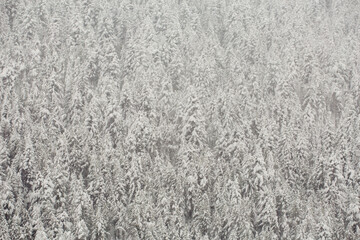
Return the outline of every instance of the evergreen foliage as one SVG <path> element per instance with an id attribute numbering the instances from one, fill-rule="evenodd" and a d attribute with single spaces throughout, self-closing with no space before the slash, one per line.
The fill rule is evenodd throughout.
<path id="1" fill-rule="evenodd" d="M 349 0 L 286 0 L 225 0 L 122 0 L 39 0 L 35 1 L 2 0 L 0 7 L 0 239 L 38 240 L 147 239 L 360 239 L 360 14 L 360 2 Z"/>

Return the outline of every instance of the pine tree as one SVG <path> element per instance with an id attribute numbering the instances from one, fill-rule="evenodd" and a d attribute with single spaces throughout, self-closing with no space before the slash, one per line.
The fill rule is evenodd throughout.
<path id="1" fill-rule="evenodd" d="M 357 236 L 360 234 L 360 230 L 359 219 L 360 221 L 359 214 L 360 210 L 358 204 L 358 198 L 354 193 L 350 193 L 348 198 L 347 200 L 346 221 L 345 219 L 346 235 L 347 237 L 352 238 Z"/>
<path id="2" fill-rule="evenodd" d="M 101 91 L 107 94 L 111 94 L 113 95 L 117 93 L 116 90 L 120 88 L 121 84 L 120 79 L 121 74 L 120 69 L 121 69 L 120 62 L 119 58 L 114 45 L 114 39 L 115 35 L 114 30 L 111 24 L 111 20 L 105 16 L 101 22 L 99 33 L 99 39 L 98 39 L 100 47 L 99 52 L 100 81 L 100 85 L 99 87 Z"/>
<path id="3" fill-rule="evenodd" d="M 157 38 L 150 18 L 148 16 L 142 20 L 142 23 L 139 27 L 131 40 L 130 40 L 128 49 L 125 54 L 127 60 L 125 64 L 125 71 L 126 79 L 133 80 L 138 79 L 138 76 L 145 72 L 153 65 L 154 57 L 158 51 L 158 44 L 156 40 Z"/>
<path id="4" fill-rule="evenodd" d="M 34 183 L 34 178 L 36 174 L 36 170 L 35 170 L 38 163 L 36 162 L 35 158 L 35 154 L 32 140 L 29 133 L 25 136 L 24 153 L 23 151 L 22 161 L 19 167 L 20 167 L 21 179 L 24 187 L 29 193 L 32 189 L 32 187 Z"/>
<path id="5" fill-rule="evenodd" d="M 205 125 L 201 108 L 200 101 L 195 95 L 191 95 L 187 106 L 185 109 L 184 115 L 185 115 L 183 120 L 184 122 L 181 133 L 181 137 L 184 155 L 188 158 L 188 161 L 196 161 L 195 159 L 193 160 L 192 159 L 202 152 L 201 151 L 206 147 L 205 142 Z"/>
<path id="6" fill-rule="evenodd" d="M 297 166 L 294 164 L 296 159 L 295 158 L 294 146 L 291 140 L 292 139 L 291 135 L 294 134 L 290 127 L 284 127 L 282 139 L 280 139 L 279 153 L 278 154 L 279 159 L 279 163 L 281 167 L 281 171 L 285 179 L 291 187 L 295 188 L 298 183 L 300 183 L 299 178 Z"/>
<path id="7" fill-rule="evenodd" d="M 264 231 L 272 234 L 276 234 L 277 228 L 274 197 L 270 192 L 268 188 L 268 178 L 267 173 L 265 169 L 263 169 L 265 164 L 263 158 L 262 154 L 259 149 L 256 149 L 254 172 L 255 174 L 255 186 L 257 186 L 259 193 L 256 205 L 258 222 L 256 224 L 256 228 L 260 232 Z"/>
<path id="8" fill-rule="evenodd" d="M 72 199 L 71 205 L 73 209 L 71 211 L 71 220 L 73 224 L 73 231 L 75 238 L 80 240 L 89 238 L 90 233 L 87 223 L 89 216 L 89 212 L 91 208 L 90 203 L 90 198 L 86 192 L 83 188 L 82 178 L 77 179 L 74 175 L 72 175 L 71 188 L 71 201 Z"/>
<path id="9" fill-rule="evenodd" d="M 3 207 L 1 203 L 0 212 L 0 221 L 1 225 L 0 228 L 0 236 L 1 236 L 5 239 L 10 239 L 10 235 L 7 221 L 5 217 L 5 215 L 3 211 Z"/>
<path id="10" fill-rule="evenodd" d="M 101 207 L 98 207 L 94 216 L 93 217 L 93 230 L 91 234 L 91 239 L 99 239 L 103 240 L 107 239 L 108 234 L 106 230 L 106 224 L 107 224 L 101 211 Z"/>

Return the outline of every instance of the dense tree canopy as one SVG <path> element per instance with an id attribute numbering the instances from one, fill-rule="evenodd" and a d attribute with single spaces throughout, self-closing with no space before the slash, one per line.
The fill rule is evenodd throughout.
<path id="1" fill-rule="evenodd" d="M 360 2 L 350 0 L 285 0 L 270 1 L 266 0 L 200 0 L 99 0 L 2 0 L 0 6 L 0 239 L 67 239 L 72 240 L 109 239 L 360 239 Z"/>

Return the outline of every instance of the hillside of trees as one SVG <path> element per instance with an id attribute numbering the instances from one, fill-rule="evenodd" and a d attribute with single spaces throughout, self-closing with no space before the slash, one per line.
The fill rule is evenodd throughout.
<path id="1" fill-rule="evenodd" d="M 205 240 L 246 239 L 295 239 L 360 239 L 360 2 L 355 0 L 81 0 L 0 0 L 0 240 L 99 240 L 142 239 L 146 240 L 195 239 Z"/>

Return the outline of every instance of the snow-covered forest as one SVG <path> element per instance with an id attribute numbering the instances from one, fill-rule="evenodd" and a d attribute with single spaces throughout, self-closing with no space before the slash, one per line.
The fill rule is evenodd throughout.
<path id="1" fill-rule="evenodd" d="M 0 0 L 0 240 L 27 240 L 176 239 L 360 239 L 360 1 L 354 0 L 96 0 Z"/>

